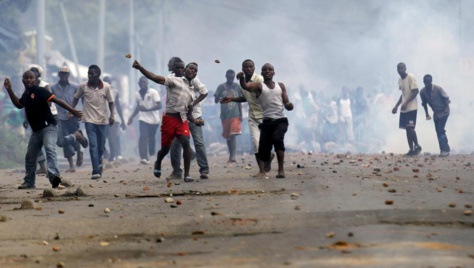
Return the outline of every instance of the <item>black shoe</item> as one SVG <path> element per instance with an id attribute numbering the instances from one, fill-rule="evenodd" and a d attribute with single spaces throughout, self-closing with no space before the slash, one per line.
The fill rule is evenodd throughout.
<path id="1" fill-rule="evenodd" d="M 420 146 L 415 146 L 414 149 L 414 155 L 419 155 L 421 153 L 422 149 L 422 147 Z"/>
<path id="2" fill-rule="evenodd" d="M 21 184 L 19 187 L 18 185 L 18 189 L 35 189 L 35 186 L 34 185 L 30 185 L 26 183 Z"/>
<path id="3" fill-rule="evenodd" d="M 410 150 L 405 154 L 402 156 L 409 157 L 414 156 L 415 155 L 415 151 L 414 150 Z"/>
<path id="4" fill-rule="evenodd" d="M 203 173 L 200 175 L 200 179 L 208 179 L 209 178 L 207 173 Z"/>
<path id="5" fill-rule="evenodd" d="M 160 178 L 161 176 L 161 168 L 159 167 L 157 167 L 157 163 L 159 162 L 155 161 L 154 166 L 154 168 L 153 173 L 156 178 Z"/>
<path id="6" fill-rule="evenodd" d="M 53 174 L 52 184 L 52 188 L 57 188 L 62 181 L 60 176 L 54 175 Z"/>

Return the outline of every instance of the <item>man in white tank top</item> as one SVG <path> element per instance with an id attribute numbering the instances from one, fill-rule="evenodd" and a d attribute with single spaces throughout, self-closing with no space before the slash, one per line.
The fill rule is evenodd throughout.
<path id="1" fill-rule="evenodd" d="M 240 72 L 237 76 L 243 89 L 251 92 L 255 92 L 262 109 L 263 115 L 263 123 L 259 125 L 260 130 L 259 148 L 257 156 L 261 161 L 266 161 L 270 160 L 272 147 L 274 147 L 278 161 L 278 173 L 275 178 L 285 178 L 284 167 L 284 136 L 288 128 L 288 121 L 284 113 L 284 108 L 289 111 L 293 110 L 293 105 L 289 100 L 285 85 L 279 82 L 275 83 L 272 78 L 275 74 L 274 68 L 271 64 L 267 63 L 263 65 L 261 73 L 264 79 L 264 83 L 247 83 L 243 72 Z"/>

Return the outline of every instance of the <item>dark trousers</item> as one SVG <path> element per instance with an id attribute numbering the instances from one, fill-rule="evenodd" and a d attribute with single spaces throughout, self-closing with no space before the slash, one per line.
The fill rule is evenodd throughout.
<path id="1" fill-rule="evenodd" d="M 280 150 L 285 150 L 284 141 L 284 136 L 288 129 L 289 124 L 287 118 L 282 118 L 278 119 L 263 119 L 263 123 L 259 125 L 261 131 L 260 133 L 258 158 L 264 162 L 270 160 L 271 155 L 272 147 L 274 147 L 275 151 Z"/>
<path id="2" fill-rule="evenodd" d="M 140 130 L 139 139 L 139 154 L 141 159 L 145 159 L 147 160 L 149 159 L 148 155 L 154 155 L 156 150 L 156 142 L 155 138 L 157 130 L 159 126 L 159 124 L 149 124 L 142 121 L 139 121 L 139 132 Z"/>
<path id="3" fill-rule="evenodd" d="M 444 152 L 450 152 L 450 148 L 446 134 L 445 128 L 449 115 L 440 118 L 436 118 L 434 115 L 434 122 L 438 140 L 439 144 L 440 150 Z"/>

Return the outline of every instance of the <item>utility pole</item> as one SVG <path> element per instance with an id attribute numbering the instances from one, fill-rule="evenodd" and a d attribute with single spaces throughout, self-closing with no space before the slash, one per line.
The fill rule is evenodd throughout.
<path id="1" fill-rule="evenodd" d="M 44 40 L 45 32 L 45 0 L 38 0 L 37 3 L 37 19 L 36 26 L 37 24 L 37 29 L 35 37 L 36 41 L 36 64 L 40 65 L 45 71 L 46 69 L 44 57 L 45 53 L 45 44 Z M 46 78 L 46 74 L 42 74 L 45 76 Z"/>
<path id="2" fill-rule="evenodd" d="M 134 21 L 134 0 L 129 0 L 129 53 L 132 54 L 132 58 L 134 58 L 138 60 L 137 55 L 135 53 L 135 40 Z M 130 66 L 129 79 L 129 98 L 128 103 L 132 103 L 132 97 L 134 96 L 133 91 L 136 85 L 136 71 L 132 68 Z"/>
<path id="3" fill-rule="evenodd" d="M 105 70 L 104 61 L 104 57 L 105 29 L 105 18 L 106 4 L 106 0 L 100 0 L 99 4 L 100 6 L 99 11 L 98 40 L 97 61 L 97 65 L 103 70 Z"/>
<path id="4" fill-rule="evenodd" d="M 79 68 L 79 64 L 73 39 L 68 21 L 66 11 L 63 3 L 61 0 L 60 5 L 60 7 L 63 19 L 65 25 L 69 43 L 75 67 L 77 73 L 75 74 L 77 78 L 77 82 L 80 83 L 82 82 L 82 79 Z"/>

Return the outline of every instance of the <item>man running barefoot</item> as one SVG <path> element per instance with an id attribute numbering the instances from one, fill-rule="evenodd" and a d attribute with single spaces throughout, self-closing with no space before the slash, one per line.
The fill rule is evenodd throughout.
<path id="1" fill-rule="evenodd" d="M 285 149 L 284 142 L 284 137 L 288 127 L 288 120 L 285 116 L 284 112 L 284 108 L 289 111 L 293 110 L 293 105 L 289 100 L 285 85 L 280 82 L 277 83 L 272 80 L 275 73 L 274 68 L 271 64 L 267 63 L 263 65 L 261 73 L 264 79 L 264 83 L 247 83 L 243 72 L 240 72 L 237 76 L 243 89 L 251 92 L 255 92 L 263 112 L 263 123 L 259 125 L 260 131 L 259 149 L 257 156 L 263 162 L 270 160 L 272 147 L 275 149 L 278 161 L 278 173 L 275 178 L 285 178 L 284 167 L 284 153 Z"/>

